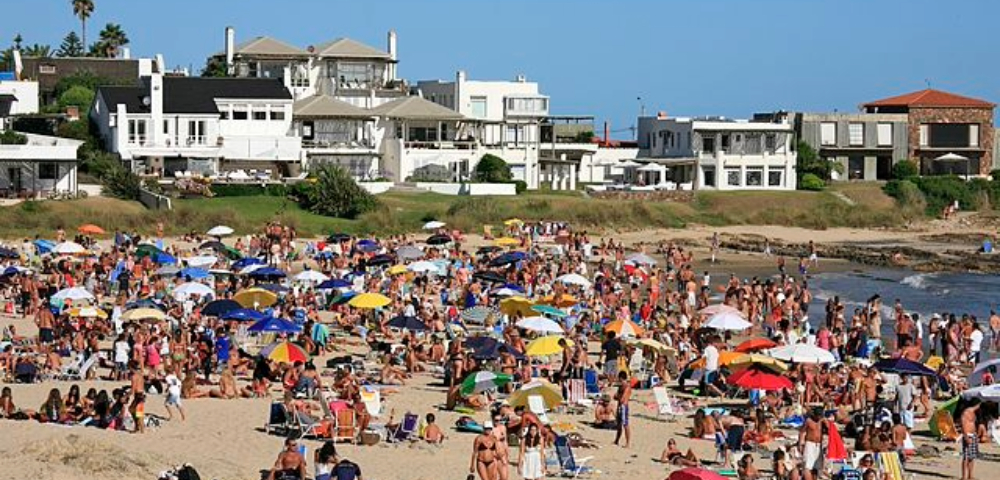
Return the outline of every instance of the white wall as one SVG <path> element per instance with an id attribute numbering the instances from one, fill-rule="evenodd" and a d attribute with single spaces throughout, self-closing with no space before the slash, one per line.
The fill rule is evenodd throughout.
<path id="1" fill-rule="evenodd" d="M 39 87 L 37 81 L 0 81 L 0 94 L 9 94 L 14 96 L 18 99 L 11 104 L 10 115 L 31 114 L 38 113 L 39 109 Z"/>
<path id="2" fill-rule="evenodd" d="M 480 183 L 433 183 L 417 182 L 414 187 L 431 192 L 447 195 L 496 196 L 511 196 L 516 195 L 516 185 L 512 184 Z"/>
<path id="3" fill-rule="evenodd" d="M 392 182 L 359 182 L 357 184 L 370 193 L 375 195 L 387 192 L 395 184 Z"/>

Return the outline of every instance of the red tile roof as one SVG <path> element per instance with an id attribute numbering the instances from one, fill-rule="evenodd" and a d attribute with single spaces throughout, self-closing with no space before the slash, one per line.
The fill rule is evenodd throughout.
<path id="1" fill-rule="evenodd" d="M 874 101 L 864 104 L 864 107 L 947 107 L 972 108 L 994 108 L 996 105 L 992 103 L 974 98 L 966 97 L 934 89 L 927 89 L 919 91 Z"/>

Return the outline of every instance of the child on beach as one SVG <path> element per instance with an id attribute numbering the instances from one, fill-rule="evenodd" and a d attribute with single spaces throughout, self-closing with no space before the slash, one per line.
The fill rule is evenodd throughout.
<path id="1" fill-rule="evenodd" d="M 135 433 L 145 433 L 144 407 L 145 403 L 145 392 L 136 392 L 133 397 L 133 400 L 129 408 L 129 410 L 133 417 L 135 422 Z"/>

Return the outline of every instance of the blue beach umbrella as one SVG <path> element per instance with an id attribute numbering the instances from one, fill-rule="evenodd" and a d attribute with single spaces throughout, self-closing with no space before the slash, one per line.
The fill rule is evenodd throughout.
<path id="1" fill-rule="evenodd" d="M 285 333 L 296 333 L 301 331 L 301 327 L 290 321 L 274 317 L 270 317 L 259 321 L 248 327 L 247 331 L 257 333 L 262 332 Z"/>

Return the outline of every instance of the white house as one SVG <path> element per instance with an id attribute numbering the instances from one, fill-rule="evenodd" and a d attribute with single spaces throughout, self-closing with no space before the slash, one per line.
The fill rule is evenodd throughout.
<path id="1" fill-rule="evenodd" d="M 7 79 L 0 72 L 0 126 L 5 118 L 9 116 L 38 113 L 39 105 L 38 95 L 39 91 L 39 87 L 37 81 L 31 81 Z"/>
<path id="2" fill-rule="evenodd" d="M 729 120 L 721 117 L 707 118 L 673 118 L 659 117 L 640 117 L 638 128 L 639 158 L 667 168 L 656 180 L 652 166 L 648 170 L 647 181 L 660 183 L 673 182 L 680 184 L 693 183 L 695 188 L 726 190 L 750 190 L 757 189 L 794 190 L 796 186 L 795 164 L 797 154 L 792 150 L 793 126 L 783 117 L 770 121 Z"/>
<path id="3" fill-rule="evenodd" d="M 83 141 L 33 134 L 22 134 L 27 140 L 27 144 L 15 145 L 0 144 L 0 191 L 8 195 L 17 195 L 23 197 L 38 197 L 53 192 L 76 194 L 78 190 L 77 171 L 77 150 Z"/>
<path id="4" fill-rule="evenodd" d="M 276 79 L 173 77 L 154 74 L 143 79 L 139 87 L 100 87 L 90 114 L 109 150 L 120 155 L 136 171 L 169 175 L 182 171 L 208 175 L 240 169 L 256 169 L 269 176 L 293 176 L 299 174 L 301 154 L 301 140 L 292 130 L 293 100 L 281 81 Z"/>

